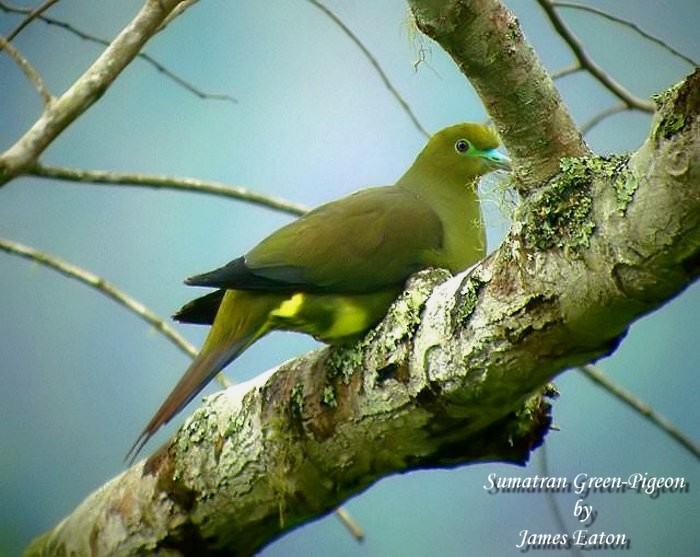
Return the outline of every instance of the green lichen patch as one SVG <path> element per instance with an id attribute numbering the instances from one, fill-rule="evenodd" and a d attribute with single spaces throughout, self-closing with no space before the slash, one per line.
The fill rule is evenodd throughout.
<path id="1" fill-rule="evenodd" d="M 664 138 L 669 139 L 677 133 L 682 130 L 686 122 L 685 114 L 668 113 L 661 121 L 658 127 L 658 131 L 662 134 Z"/>
<path id="2" fill-rule="evenodd" d="M 241 410 L 235 413 L 232 418 L 228 423 L 226 428 L 222 435 L 226 439 L 237 436 L 244 428 L 249 415 L 250 409 L 256 402 L 257 398 L 257 391 L 254 389 L 245 394 L 242 400 Z"/>
<path id="3" fill-rule="evenodd" d="M 692 123 L 700 110 L 700 94 L 697 86 L 700 81 L 700 71 L 697 67 L 693 73 L 685 79 L 659 94 L 653 95 L 652 99 L 656 104 L 658 113 L 657 124 L 652 134 L 657 144 L 660 139 L 670 139 Z"/>
<path id="4" fill-rule="evenodd" d="M 472 274 L 464 284 L 460 291 L 458 300 L 453 309 L 452 315 L 453 323 L 464 326 L 469 319 L 477 304 L 480 291 L 485 282 Z"/>
<path id="5" fill-rule="evenodd" d="M 301 416 L 303 412 L 304 406 L 304 387 L 303 383 L 296 383 L 292 388 L 290 394 L 290 409 L 293 415 L 297 417 Z"/>
<path id="6" fill-rule="evenodd" d="M 390 351 L 394 349 L 401 340 L 414 333 L 421 321 L 421 314 L 428 292 L 424 288 L 418 289 L 410 289 L 401 293 L 390 309 L 387 320 L 382 324 L 384 328 L 382 336 L 385 342 L 385 348 Z"/>
<path id="7" fill-rule="evenodd" d="M 339 405 L 336 396 L 336 392 L 335 388 L 331 385 L 325 385 L 322 396 L 322 401 L 321 399 L 322 404 L 331 408 L 335 408 Z"/>
<path id="8" fill-rule="evenodd" d="M 651 97 L 652 102 L 656 105 L 657 110 L 661 110 L 664 106 L 674 98 L 677 93 L 677 91 L 679 84 L 677 84 L 664 91 L 657 93 L 652 94 Z"/>
<path id="9" fill-rule="evenodd" d="M 681 82 L 662 92 L 652 95 L 652 100 L 656 105 L 657 109 L 660 113 L 661 117 L 653 133 L 654 137 L 658 139 L 659 136 L 668 139 L 683 129 L 686 120 L 684 115 L 673 111 L 674 101 L 678 95 L 681 87 Z"/>
<path id="10" fill-rule="evenodd" d="M 560 164 L 561 172 L 549 186 L 524 207 L 525 213 L 525 220 L 523 229 L 525 244 L 528 248 L 542 250 L 554 248 L 563 248 L 573 252 L 589 246 L 590 237 L 595 227 L 592 217 L 592 203 L 591 192 L 592 178 L 599 164 L 597 157 L 586 157 L 582 158 L 564 158 Z"/>
<path id="11" fill-rule="evenodd" d="M 526 246 L 532 249 L 545 250 L 553 248 L 565 249 L 571 254 L 590 245 L 590 238 L 595 228 L 592 212 L 592 186 L 594 179 L 603 179 L 611 181 L 616 191 L 617 209 L 623 213 L 636 191 L 638 184 L 627 167 L 627 155 L 608 157 L 593 156 L 578 158 L 564 158 L 560 163 L 560 174 L 550 183 L 548 187 L 524 206 L 525 215 L 523 232 Z"/>
<path id="12" fill-rule="evenodd" d="M 608 176 L 611 180 L 615 191 L 617 204 L 616 206 L 617 212 L 623 216 L 627 208 L 639 186 L 639 181 L 633 174 L 628 167 L 629 155 L 620 155 L 622 156 L 611 157 L 608 161 L 606 168 L 608 171 Z"/>
<path id="13" fill-rule="evenodd" d="M 363 357 L 362 353 L 363 341 L 354 345 L 342 346 L 334 347 L 331 351 L 326 362 L 327 366 L 327 378 L 331 380 L 336 378 L 340 378 L 344 385 L 348 385 L 355 371 L 361 368 L 363 361 Z"/>
<path id="14" fill-rule="evenodd" d="M 532 450 L 541 444 L 552 423 L 551 408 L 551 404 L 545 400 L 546 395 L 539 393 L 526 400 L 523 406 L 515 412 L 515 419 L 510 422 L 507 427 L 510 444 L 527 446 L 529 450 Z"/>

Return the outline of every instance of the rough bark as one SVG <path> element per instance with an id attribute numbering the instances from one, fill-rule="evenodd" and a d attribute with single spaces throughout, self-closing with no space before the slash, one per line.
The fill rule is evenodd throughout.
<path id="1" fill-rule="evenodd" d="M 549 426 L 547 381 L 570 366 L 592 361 L 614 350 L 631 322 L 670 299 L 697 278 L 700 266 L 700 70 L 659 98 L 660 108 L 647 141 L 632 157 L 563 159 L 558 176 L 530 195 L 518 212 L 510 235 L 498 250 L 478 266 L 446 281 L 443 271 L 426 271 L 416 276 L 380 326 L 354 347 L 319 349 L 253 381 L 210 397 L 167 446 L 96 491 L 56 528 L 34 541 L 28 554 L 186 554 L 195 547 L 198 554 L 250 554 L 285 531 L 325 513 L 383 476 L 415 468 L 458 465 L 493 460 L 524 463 L 531 449 L 541 441 Z"/>

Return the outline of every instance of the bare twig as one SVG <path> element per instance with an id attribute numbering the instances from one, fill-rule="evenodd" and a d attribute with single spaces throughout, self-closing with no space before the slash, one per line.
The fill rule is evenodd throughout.
<path id="1" fill-rule="evenodd" d="M 644 112 L 653 113 L 655 109 L 653 102 L 644 100 L 633 95 L 617 82 L 591 58 L 587 54 L 579 40 L 560 17 L 555 8 L 552 0 L 537 0 L 557 32 L 569 46 L 580 65 L 590 73 L 607 89 L 630 107 Z"/>
<path id="2" fill-rule="evenodd" d="M 365 536 L 363 531 L 360 527 L 354 520 L 344 507 L 341 506 L 335 509 L 335 515 L 345 527 L 354 539 L 359 542 L 363 541 Z"/>
<path id="3" fill-rule="evenodd" d="M 0 155 L 0 186 L 31 169 L 37 162 L 40 155 L 61 133 L 96 101 L 100 98 L 124 69 L 138 54 L 142 48 L 181 0 L 147 1 L 137 15 L 124 28 L 97 59 L 71 86 L 68 90 L 48 106 L 39 118 L 14 145 Z"/>
<path id="4" fill-rule="evenodd" d="M 565 533 L 569 531 L 563 516 L 562 511 L 552 490 L 546 489 L 545 494 L 546 501 L 557 527 L 559 533 Z M 545 443 L 535 452 L 535 458 L 542 477 L 550 477 L 548 462 L 547 442 Z M 572 555 L 576 557 L 583 557 L 581 552 L 575 544 L 570 549 Z"/>
<path id="5" fill-rule="evenodd" d="M 54 270 L 69 278 L 74 279 L 93 288 L 131 311 L 152 326 L 185 353 L 192 357 L 198 352 L 190 343 L 162 319 L 141 303 L 102 278 L 92 273 L 53 256 L 31 247 L 5 239 L 0 238 L 0 249 L 8 253 L 22 257 L 41 264 Z"/>
<path id="6" fill-rule="evenodd" d="M 169 79 L 185 89 L 199 98 L 205 100 L 216 100 L 230 102 L 234 104 L 238 103 L 237 99 L 229 94 L 208 92 L 197 87 L 193 84 L 180 76 L 147 53 L 139 53 L 138 58 L 150 64 Z"/>
<path id="7" fill-rule="evenodd" d="M 4 49 L 8 54 L 12 58 L 35 87 L 39 93 L 45 105 L 49 105 L 52 101 L 53 97 L 43 81 L 39 73 L 18 50 L 13 47 L 8 40 L 0 35 L 0 50 Z"/>
<path id="8" fill-rule="evenodd" d="M 600 111 L 587 121 L 581 125 L 581 130 L 583 135 L 587 134 L 596 126 L 601 122 L 608 117 L 620 112 L 622 112 L 630 109 L 631 108 L 622 101 Z"/>
<path id="9" fill-rule="evenodd" d="M 9 42 L 11 41 L 36 18 L 38 17 L 59 0 L 46 0 L 45 2 L 36 8 L 32 9 L 27 9 L 27 17 L 8 35 L 7 40 Z"/>
<path id="10" fill-rule="evenodd" d="M 188 356 L 193 357 L 197 354 L 197 349 L 183 337 L 165 321 L 140 302 L 102 278 L 79 267 L 31 247 L 5 239 L 0 238 L 0 249 L 8 253 L 39 263 L 83 284 L 91 287 L 124 307 L 151 325 Z M 215 378 L 222 388 L 227 388 L 233 384 L 221 371 Z"/>
<path id="11" fill-rule="evenodd" d="M 586 11 L 630 28 L 646 39 L 660 46 L 668 51 L 672 54 L 693 66 L 699 66 L 699 63 L 662 40 L 652 35 L 633 22 L 616 16 L 598 8 L 592 6 L 565 1 L 552 0 L 554 7 L 575 9 L 583 11 Z"/>
<path id="12" fill-rule="evenodd" d="M 401 107 L 406 113 L 418 131 L 428 139 L 431 135 L 421 124 L 411 108 L 391 82 L 379 63 L 370 51 L 352 31 L 346 26 L 344 22 L 319 0 L 307 0 L 313 5 L 323 12 L 327 16 L 353 41 L 376 71 L 380 77 L 385 86 L 394 97 Z"/>
<path id="13" fill-rule="evenodd" d="M 198 2 L 198 0 L 183 0 L 170 14 L 164 21 L 159 28 L 158 31 L 159 32 L 163 31 L 169 24 L 183 12 L 190 7 Z"/>
<path id="14" fill-rule="evenodd" d="M 583 71 L 583 69 L 580 64 L 576 63 L 572 63 L 551 73 L 552 78 L 556 80 L 578 72 Z"/>
<path id="15" fill-rule="evenodd" d="M 27 173 L 32 176 L 57 179 L 81 183 L 93 183 L 157 188 L 213 194 L 231 199 L 243 200 L 250 203 L 300 216 L 308 210 L 306 206 L 288 201 L 282 198 L 261 194 L 242 187 L 228 185 L 217 182 L 169 176 L 87 170 L 56 167 L 49 167 L 38 164 Z"/>
<path id="16" fill-rule="evenodd" d="M 199 88 L 174 72 L 148 53 L 140 52 L 137 57 L 150 65 L 160 72 L 167 78 L 171 80 L 191 93 L 204 100 L 218 100 L 225 101 L 237 104 L 238 100 L 229 94 L 207 92 Z M 109 46 L 109 41 L 86 32 L 67 22 L 47 16 L 42 14 L 37 16 L 38 20 L 42 21 L 48 25 L 52 25 L 63 29 L 72 34 L 84 40 L 105 46 Z M 10 6 L 0 0 L 0 9 L 9 13 L 28 13 L 32 10 L 25 8 Z M 182 9 L 186 9 L 190 4 L 184 1 L 179 7 L 174 10 L 170 17 L 175 17 L 175 12 L 179 13 Z"/>
<path id="17" fill-rule="evenodd" d="M 633 395 L 609 379 L 599 370 L 594 366 L 589 364 L 578 368 L 583 374 L 595 383 L 640 414 L 676 441 L 698 459 L 700 459 L 700 447 L 696 443 L 681 432 L 670 422 L 664 417 L 660 415 L 647 405 L 642 402 Z"/>

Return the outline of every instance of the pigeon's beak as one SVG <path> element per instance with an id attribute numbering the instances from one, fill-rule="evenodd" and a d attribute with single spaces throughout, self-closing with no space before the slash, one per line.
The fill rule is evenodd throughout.
<path id="1" fill-rule="evenodd" d="M 487 162 L 488 166 L 494 170 L 499 170 L 512 171 L 512 164 L 510 159 L 505 155 L 496 149 L 490 149 L 483 152 L 483 159 Z"/>

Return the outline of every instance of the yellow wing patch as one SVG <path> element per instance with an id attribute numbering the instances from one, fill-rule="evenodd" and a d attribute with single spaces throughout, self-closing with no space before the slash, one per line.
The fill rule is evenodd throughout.
<path id="1" fill-rule="evenodd" d="M 269 321 L 272 328 L 303 332 L 311 335 L 325 342 L 332 343 L 346 341 L 361 336 L 382 318 L 392 300 L 396 296 L 396 292 L 382 292 L 370 294 L 355 295 L 315 294 L 298 292 L 283 300 L 277 308 L 270 312 Z"/>
<path id="2" fill-rule="evenodd" d="M 297 317 L 300 313 L 305 301 L 306 295 L 303 293 L 295 293 L 288 299 L 283 301 L 278 308 L 271 313 L 271 316 L 282 319 L 289 319 Z"/>

